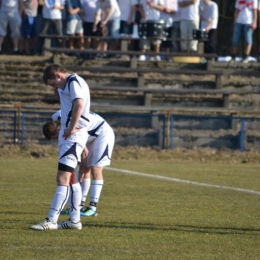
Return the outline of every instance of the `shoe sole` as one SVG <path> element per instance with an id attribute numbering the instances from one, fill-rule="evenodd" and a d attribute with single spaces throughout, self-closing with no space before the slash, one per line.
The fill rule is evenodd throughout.
<path id="1" fill-rule="evenodd" d="M 44 224 L 40 226 L 36 226 L 34 225 L 30 227 L 32 230 L 43 231 L 53 230 L 57 230 L 58 229 L 58 225 L 57 227 L 53 227 L 51 228 L 47 225 Z"/>

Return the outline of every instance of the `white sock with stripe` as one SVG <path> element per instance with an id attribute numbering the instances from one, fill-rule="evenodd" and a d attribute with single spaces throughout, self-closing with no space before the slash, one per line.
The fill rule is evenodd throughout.
<path id="1" fill-rule="evenodd" d="M 71 184 L 70 188 L 71 186 L 70 192 L 71 192 L 69 200 L 68 199 L 69 213 L 71 222 L 76 223 L 80 222 L 80 208 L 81 210 L 80 202 L 81 204 L 82 193 L 80 183 L 74 183 L 76 184 Z"/>
<path id="2" fill-rule="evenodd" d="M 68 199 L 69 193 L 69 187 L 67 186 L 57 186 L 56 191 L 53 198 L 51 206 L 49 212 L 48 216 L 49 220 L 53 223 L 57 223 L 60 212 L 62 210 L 66 203 Z"/>
<path id="3" fill-rule="evenodd" d="M 99 200 L 103 186 L 104 182 L 103 180 L 93 180 L 92 183 L 91 187 L 90 202 L 89 208 L 93 209 L 92 210 L 96 211 L 96 205 L 99 201 Z"/>

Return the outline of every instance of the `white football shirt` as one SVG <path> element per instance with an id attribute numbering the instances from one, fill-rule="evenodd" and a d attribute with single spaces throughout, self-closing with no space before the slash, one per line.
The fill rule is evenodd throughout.
<path id="1" fill-rule="evenodd" d="M 72 74 L 68 77 L 66 85 L 64 90 L 60 89 L 58 89 L 59 94 L 60 98 L 61 108 L 61 124 L 62 128 L 68 128 L 70 123 L 71 117 L 71 113 L 73 105 L 73 100 L 78 99 L 82 99 L 84 103 L 83 109 L 80 120 L 79 121 L 76 127 L 79 128 L 83 128 L 88 126 L 89 122 L 87 118 L 88 114 L 89 114 L 90 104 L 90 94 L 88 85 L 83 78 L 79 76 L 76 74 Z"/>

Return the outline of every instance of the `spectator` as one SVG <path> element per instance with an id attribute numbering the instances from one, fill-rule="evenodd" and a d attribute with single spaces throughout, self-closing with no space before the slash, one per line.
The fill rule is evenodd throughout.
<path id="1" fill-rule="evenodd" d="M 141 21 L 142 17 L 140 1 L 142 0 L 137 0 L 137 3 L 135 7 L 135 16 L 134 21 L 133 36 L 135 33 L 135 36 L 133 40 L 133 49 L 137 51 L 141 50 L 140 49 L 140 42 L 138 33 L 138 29 L 137 30 L 137 36 L 136 38 L 135 25 L 137 29 L 138 28 Z"/>
<path id="2" fill-rule="evenodd" d="M 191 40 L 193 37 L 193 32 L 194 28 L 195 30 L 199 29 L 199 0 L 180 0 L 179 2 L 179 6 L 181 10 L 180 32 L 182 41 L 181 42 L 181 50 L 188 53 L 191 52 L 196 52 L 197 50 L 198 41 L 196 40 Z"/>
<path id="3" fill-rule="evenodd" d="M 78 39 L 78 48 L 82 50 L 84 49 L 83 27 L 82 20 L 80 14 L 82 12 L 82 8 L 80 0 L 66 0 L 66 22 L 67 20 L 66 28 L 66 32 L 69 37 L 68 44 L 68 48 L 72 50 L 73 48 L 74 50 L 74 40 L 73 36 L 77 35 L 77 36 L 81 37 Z M 78 56 L 80 56 L 79 53 Z"/>
<path id="4" fill-rule="evenodd" d="M 120 34 L 130 36 L 133 34 L 133 26 L 135 17 L 135 13 L 137 2 L 137 0 L 118 0 L 118 4 L 121 12 L 120 29 Z"/>
<path id="5" fill-rule="evenodd" d="M 18 47 L 18 42 L 20 35 L 20 29 L 21 21 L 22 9 L 23 5 L 22 0 L 12 0 L 14 1 L 6 0 L 1 0 L 0 15 L 0 55 L 2 52 L 2 47 L 4 39 L 7 33 L 7 27 L 9 24 L 11 31 L 11 36 L 13 44 L 13 50 L 12 54 L 20 54 Z"/>
<path id="6" fill-rule="evenodd" d="M 121 12 L 120 31 L 120 35 L 129 37 L 133 35 L 133 29 L 135 17 L 136 4 L 138 3 L 137 0 L 118 0 L 118 4 Z M 128 46 L 130 46 L 131 42 L 132 41 L 128 40 Z"/>
<path id="7" fill-rule="evenodd" d="M 150 0 L 149 2 L 146 0 L 142 0 L 140 1 L 141 7 L 141 11 L 143 19 L 143 22 L 148 21 L 159 21 L 160 19 L 161 13 L 161 9 L 164 5 L 164 0 Z M 155 56 L 155 58 L 156 62 L 161 60 L 159 53 L 160 52 L 161 40 L 159 39 L 153 39 L 149 38 L 151 39 L 141 39 L 140 42 L 142 52 L 145 53 L 147 49 L 148 49 L 150 45 L 153 45 L 154 51 L 159 54 Z M 139 56 L 139 60 L 144 61 L 142 60 L 146 60 L 146 58 L 144 54 Z"/>
<path id="8" fill-rule="evenodd" d="M 247 63 L 249 62 L 248 58 L 251 51 L 253 39 L 253 31 L 256 29 L 257 25 L 257 10 L 258 6 L 257 0 L 246 0 L 244 1 L 236 0 L 235 7 L 234 23 L 234 27 L 232 41 L 232 57 L 231 62 L 235 62 L 239 43 L 242 37 L 244 38 L 245 44 L 245 48 L 243 58 L 243 63 Z"/>
<path id="9" fill-rule="evenodd" d="M 90 38 L 85 39 L 85 48 L 88 49 L 96 49 L 97 45 L 97 39 L 90 37 L 96 36 L 96 32 L 93 32 L 93 27 L 95 19 L 96 8 L 98 0 L 82 0 L 81 3 L 82 3 L 83 13 L 82 20 L 83 18 L 83 26 L 84 36 Z M 86 56 L 89 58 L 90 58 L 94 57 L 91 55 Z"/>
<path id="10" fill-rule="evenodd" d="M 180 0 L 174 0 L 177 1 L 176 8 L 176 12 L 173 13 L 172 18 L 173 22 L 172 23 L 172 28 L 171 37 L 175 39 L 180 39 L 180 9 L 179 4 Z M 172 51 L 175 52 L 179 52 L 180 50 L 180 41 L 178 40 L 173 40 L 172 43 Z"/>
<path id="11" fill-rule="evenodd" d="M 23 9 L 22 20 L 21 33 L 22 39 L 21 37 L 22 47 L 22 54 L 26 55 L 28 54 L 27 50 L 29 49 L 29 54 L 31 55 L 35 55 L 36 53 L 36 45 L 38 33 L 37 28 L 37 21 L 38 1 L 36 0 L 24 0 L 23 3 Z"/>
<path id="12" fill-rule="evenodd" d="M 41 29 L 40 34 L 44 35 L 48 34 L 50 29 L 55 36 L 61 36 L 63 35 L 62 30 L 62 10 L 64 10 L 65 1 L 63 0 L 45 0 L 43 7 L 42 13 L 43 17 L 43 20 Z M 43 49 L 44 39 L 45 38 L 41 37 L 39 39 L 39 54 L 42 54 Z M 55 39 L 55 46 L 58 47 L 62 47 L 62 41 L 61 39 L 57 39 L 56 41 Z"/>
<path id="13" fill-rule="evenodd" d="M 117 0 L 99 0 L 97 3 L 97 7 L 95 16 L 95 20 L 93 26 L 93 32 L 95 32 L 100 28 L 104 37 L 106 34 L 103 30 L 107 27 L 107 36 L 110 37 L 117 37 L 119 36 L 120 24 L 120 20 L 121 12 L 119 8 Z M 118 44 L 116 40 L 111 41 L 101 40 L 98 45 L 98 49 L 103 51 L 107 51 L 109 44 L 109 49 L 115 50 L 117 48 Z M 107 56 L 103 53 L 103 57 Z"/>
<path id="14" fill-rule="evenodd" d="M 166 22 L 167 38 L 173 38 L 172 34 L 175 33 L 176 28 L 173 29 L 173 19 L 174 15 L 177 11 L 178 7 L 178 5 L 177 1 L 168 0 L 164 0 L 165 2 L 164 6 L 161 6 L 161 19 L 165 21 Z M 171 40 L 167 40 L 162 42 L 162 47 L 164 47 L 166 51 L 166 52 L 170 52 L 172 50 L 173 46 L 173 44 Z"/>
<path id="15" fill-rule="evenodd" d="M 206 31 L 208 34 L 208 40 L 205 44 L 205 53 L 217 53 L 217 46 L 216 48 L 217 42 L 217 34 L 218 14 L 218 5 L 214 2 L 210 0 L 203 0 L 200 5 L 200 11 L 201 29 Z"/>

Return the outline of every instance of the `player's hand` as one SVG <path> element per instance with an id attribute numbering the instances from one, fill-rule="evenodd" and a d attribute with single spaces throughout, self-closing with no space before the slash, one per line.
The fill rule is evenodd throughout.
<path id="1" fill-rule="evenodd" d="M 71 130 L 72 129 L 66 129 L 64 130 L 63 139 L 66 139 L 71 135 L 79 131 L 79 129 L 75 129 Z"/>

